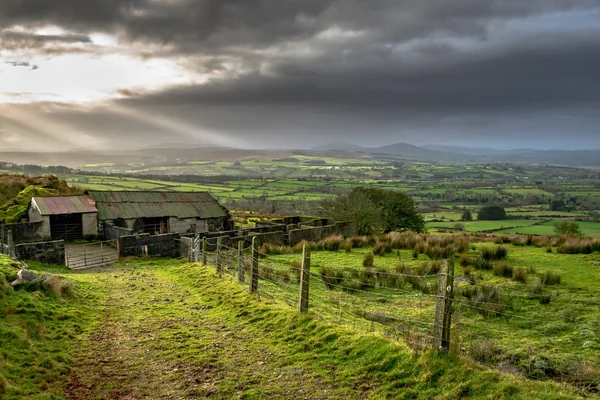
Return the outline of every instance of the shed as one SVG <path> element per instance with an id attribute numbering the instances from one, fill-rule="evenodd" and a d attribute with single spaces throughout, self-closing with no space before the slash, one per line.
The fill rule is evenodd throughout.
<path id="1" fill-rule="evenodd" d="M 42 237 L 57 240 L 62 239 L 67 240 L 80 239 L 84 237 L 92 237 L 98 235 L 97 209 L 92 199 L 86 196 L 58 196 L 54 197 L 33 197 L 30 202 L 28 210 L 29 218 L 29 222 L 42 222 L 42 227 L 40 233 Z"/>
<path id="2" fill-rule="evenodd" d="M 228 210 L 220 204 L 207 192 L 166 192 L 144 191 L 89 191 L 88 195 L 93 199 L 98 210 L 98 221 L 103 222 L 108 222 L 120 227 L 130 229 L 137 233 L 161 234 L 166 233 L 194 233 L 230 229 L 233 224 Z"/>

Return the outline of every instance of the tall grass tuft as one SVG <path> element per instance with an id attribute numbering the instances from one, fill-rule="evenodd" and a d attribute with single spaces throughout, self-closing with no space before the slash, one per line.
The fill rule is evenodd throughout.
<path id="1" fill-rule="evenodd" d="M 551 285 L 560 284 L 561 282 L 561 275 L 558 273 L 553 272 L 549 271 L 545 271 L 541 278 L 541 280 L 542 284 L 546 286 Z"/>
<path id="2" fill-rule="evenodd" d="M 498 261 L 494 263 L 492 271 L 494 275 L 501 277 L 509 278 L 513 278 L 514 271 L 512 267 L 506 261 L 502 260 L 503 261 Z"/>

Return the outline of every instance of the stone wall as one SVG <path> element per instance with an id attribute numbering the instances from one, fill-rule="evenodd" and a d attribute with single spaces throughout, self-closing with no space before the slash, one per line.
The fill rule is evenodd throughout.
<path id="1" fill-rule="evenodd" d="M 104 239 L 109 240 L 113 240 L 118 238 L 122 236 L 129 236 L 134 234 L 133 230 L 126 228 L 118 227 L 113 224 L 109 222 L 105 222 L 103 225 L 103 233 Z"/>
<path id="2" fill-rule="evenodd" d="M 8 224 L 0 226 L 0 229 L 4 229 L 5 233 L 9 230 L 13 232 L 13 238 L 16 244 L 17 243 L 39 241 L 46 239 L 50 237 L 49 217 L 45 218 L 49 220 L 47 225 L 43 222 L 24 223 L 14 224 Z"/>
<path id="3" fill-rule="evenodd" d="M 15 247 L 15 253 L 18 259 L 25 260 L 33 260 L 49 264 L 54 264 L 65 265 L 65 244 L 63 240 L 58 241 L 38 242 L 34 243 L 18 244 Z"/>
<path id="4" fill-rule="evenodd" d="M 118 238 L 119 242 L 120 257 L 147 255 L 153 257 L 178 257 L 179 250 L 174 241 L 180 239 L 181 235 L 177 234 L 166 234 L 158 235 L 138 234 L 140 235 L 123 236 Z"/>

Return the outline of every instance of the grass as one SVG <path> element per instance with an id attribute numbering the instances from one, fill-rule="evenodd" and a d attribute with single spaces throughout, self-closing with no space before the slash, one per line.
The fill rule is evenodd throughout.
<path id="1" fill-rule="evenodd" d="M 43 281 L 14 289 L 4 283 L 15 278 L 18 268 L 11 266 L 13 262 L 7 257 L 0 254 L 0 399 L 61 399 L 63 390 L 72 369 L 74 354 L 78 346 L 78 341 L 93 327 L 95 310 L 83 298 L 89 295 L 75 295 L 74 291 L 63 291 L 61 287 L 69 287 L 71 282 L 55 276 Z M 89 288 L 84 285 L 75 289 L 80 293 Z M 44 270 L 37 268 L 35 273 L 42 274 Z"/>
<path id="2" fill-rule="evenodd" d="M 476 398 L 559 399 L 578 398 L 578 392 L 568 386 L 550 382 L 538 382 L 488 369 L 464 358 L 440 355 L 428 350 L 415 352 L 404 344 L 371 334 L 360 334 L 345 326 L 323 322 L 318 310 L 301 315 L 261 295 L 260 301 L 247 293 L 247 288 L 226 277 L 216 277 L 213 267 L 202 267 L 198 264 L 183 264 L 173 260 L 149 260 L 129 259 L 110 269 L 82 272 L 56 270 L 76 283 L 80 294 L 78 299 L 56 299 L 44 294 L 40 300 L 49 305 L 60 324 L 44 319 L 43 325 L 57 329 L 39 339 L 32 338 L 13 344 L 8 351 L 19 355 L 9 369 L 4 358 L 0 370 L 6 379 L 4 398 L 62 399 L 121 398 L 239 398 L 246 399 L 331 398 L 423 398 Z M 28 316 L 27 312 L 12 315 L 11 327 L 23 326 Z M 9 296 L 33 295 L 37 292 L 14 292 Z M 3 358 L 7 347 L 2 343 Z"/>
<path id="3" fill-rule="evenodd" d="M 212 267 L 203 268 L 197 264 L 178 264 L 172 261 L 131 261 L 127 267 L 123 265 L 110 273 L 110 286 L 105 310 L 98 330 L 92 334 L 82 353 L 70 391 L 86 398 L 101 397 L 191 397 L 273 399 L 301 398 L 309 394 L 311 398 L 432 398 L 441 396 L 483 398 L 574 398 L 578 394 L 567 387 L 551 383 L 535 382 L 489 370 L 474 363 L 452 356 L 440 356 L 427 350 L 416 355 L 403 344 L 372 335 L 358 335 L 347 329 L 320 322 L 317 314 L 300 315 L 277 303 L 259 301 L 247 294 L 246 287 L 214 275 Z M 74 277 L 89 282 L 106 279 L 102 274 L 87 274 Z"/>

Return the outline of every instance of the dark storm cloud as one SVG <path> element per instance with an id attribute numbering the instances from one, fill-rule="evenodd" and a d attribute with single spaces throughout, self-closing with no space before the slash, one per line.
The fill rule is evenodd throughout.
<path id="1" fill-rule="evenodd" d="M 79 0 L 0 0 L 0 35 L 13 49 L 41 47 L 50 37 L 29 37 L 1 30 L 17 26 L 32 28 L 56 24 L 71 33 L 52 38 L 56 41 L 88 43 L 90 33 L 105 32 L 116 36 L 132 55 L 175 57 L 191 71 L 208 74 L 209 82 L 166 89 L 157 93 L 127 88 L 116 91 L 127 99 L 114 102 L 114 106 L 167 114 L 232 136 L 291 135 L 310 130 L 338 136 L 369 128 L 382 139 L 393 132 L 417 132 L 418 137 L 443 138 L 444 124 L 451 135 L 469 137 L 480 129 L 502 134 L 504 129 L 537 137 L 560 126 L 579 129 L 581 138 L 591 138 L 600 117 L 589 111 L 600 106 L 600 40 L 600 0 L 245 0 L 100 0 L 87 2 Z M 111 123 L 108 118 L 68 113 L 62 116 L 80 126 L 103 126 L 101 135 L 112 135 L 115 131 L 138 137 L 151 130 L 141 122 L 120 117 Z M 548 119 L 548 115 L 570 115 L 559 123 Z M 524 123 L 510 125 L 515 118 Z"/>

